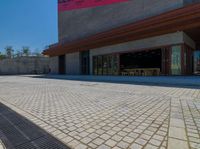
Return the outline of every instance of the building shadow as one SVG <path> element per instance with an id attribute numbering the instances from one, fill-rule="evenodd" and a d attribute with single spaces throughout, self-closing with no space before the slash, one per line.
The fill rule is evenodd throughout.
<path id="1" fill-rule="evenodd" d="M 77 76 L 57 75 L 38 75 L 36 76 L 26 76 L 29 77 L 35 78 L 52 79 L 66 80 L 77 81 L 95 82 L 106 83 L 114 83 L 121 84 L 140 85 L 151 86 L 168 87 L 181 88 L 196 89 L 200 89 L 200 76 L 154 76 L 150 77 L 136 76 Z"/>
<path id="2" fill-rule="evenodd" d="M 8 107 L 1 103 L 0 104 L 0 138 L 7 149 L 71 149 L 65 145 L 61 142 L 52 136 L 24 117 L 12 110 Z"/>

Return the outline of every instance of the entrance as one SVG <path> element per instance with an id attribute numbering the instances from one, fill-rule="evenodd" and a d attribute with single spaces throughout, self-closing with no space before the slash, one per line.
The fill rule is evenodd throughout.
<path id="1" fill-rule="evenodd" d="M 59 74 L 65 74 L 65 62 L 66 64 L 65 59 L 65 55 L 61 55 L 60 57 L 59 55 Z"/>
<path id="2" fill-rule="evenodd" d="M 152 50 L 136 52 L 132 53 L 124 53 L 120 55 L 120 69 L 121 75 L 140 76 L 155 76 L 160 75 L 160 74 L 162 67 L 162 54 L 161 49 L 155 49 L 157 50 Z"/>
<path id="3" fill-rule="evenodd" d="M 81 71 L 82 75 L 89 75 L 90 73 L 90 62 L 89 64 L 90 60 L 90 56 L 89 51 L 83 51 L 85 52 L 81 52 Z"/>

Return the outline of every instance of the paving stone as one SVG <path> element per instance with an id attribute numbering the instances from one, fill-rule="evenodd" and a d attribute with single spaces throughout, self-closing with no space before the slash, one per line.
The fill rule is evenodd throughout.
<path id="1" fill-rule="evenodd" d="M 154 139 L 152 139 L 148 142 L 155 146 L 159 147 L 160 146 L 162 142 L 158 140 Z"/>
<path id="2" fill-rule="evenodd" d="M 169 138 L 168 147 L 168 149 L 189 149 L 189 147 L 187 141 L 178 140 L 178 139 Z"/>
<path id="3" fill-rule="evenodd" d="M 75 149 L 87 149 L 87 146 L 83 144 L 80 144 L 76 146 Z"/>
<path id="4" fill-rule="evenodd" d="M 127 149 L 129 145 L 129 144 L 123 141 L 121 141 L 116 145 L 119 147 L 123 149 Z"/>
<path id="5" fill-rule="evenodd" d="M 86 144 L 88 144 L 91 140 L 92 142 L 92 139 L 88 137 L 84 137 L 81 141 L 82 142 Z"/>
<path id="6" fill-rule="evenodd" d="M 170 137 L 179 139 L 183 140 L 187 140 L 185 129 L 176 127 L 170 127 L 169 134 Z"/>
<path id="7" fill-rule="evenodd" d="M 139 138 L 134 141 L 139 144 L 144 146 L 147 142 L 147 141 L 141 138 Z"/>
<path id="8" fill-rule="evenodd" d="M 110 147 L 105 145 L 102 145 L 97 148 L 98 149 L 112 149 Z"/>
<path id="9" fill-rule="evenodd" d="M 158 149 L 158 147 L 150 144 L 148 144 L 143 148 L 146 149 Z"/>
<path id="10" fill-rule="evenodd" d="M 142 149 L 143 147 L 144 146 L 134 143 L 130 146 L 130 149 Z"/>
<path id="11" fill-rule="evenodd" d="M 103 139 L 98 138 L 94 140 L 93 143 L 97 145 L 101 145 L 104 141 Z"/>
<path id="12" fill-rule="evenodd" d="M 135 139 L 127 136 L 123 138 L 123 141 L 130 143 L 132 143 Z"/>
<path id="13" fill-rule="evenodd" d="M 105 142 L 105 144 L 111 147 L 113 147 L 118 143 L 116 141 L 109 139 L 109 140 Z"/>
<path id="14" fill-rule="evenodd" d="M 66 137 L 61 139 L 63 141 L 61 142 L 68 143 L 73 140 L 73 138 L 69 136 Z"/>
<path id="15" fill-rule="evenodd" d="M 107 134 L 102 134 L 100 137 L 101 139 L 108 140 L 111 136 Z"/>
<path id="16" fill-rule="evenodd" d="M 73 148 L 75 148 L 78 144 L 79 146 L 80 142 L 76 140 L 73 140 L 67 144 Z"/>

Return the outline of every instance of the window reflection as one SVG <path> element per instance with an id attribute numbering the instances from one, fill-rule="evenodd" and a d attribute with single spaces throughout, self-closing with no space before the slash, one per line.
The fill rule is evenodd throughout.
<path id="1" fill-rule="evenodd" d="M 181 46 L 173 46 L 172 49 L 172 53 L 171 57 L 172 55 L 171 64 L 171 69 L 172 75 L 180 75 L 181 73 Z"/>
<path id="2" fill-rule="evenodd" d="M 95 56 L 93 58 L 93 71 L 94 75 L 118 75 L 118 71 L 119 67 L 118 65 L 119 61 L 118 55 L 116 54 L 111 54 L 111 55 Z"/>
<path id="3" fill-rule="evenodd" d="M 194 54 L 194 73 L 196 74 L 200 74 L 200 51 L 195 51 Z"/>

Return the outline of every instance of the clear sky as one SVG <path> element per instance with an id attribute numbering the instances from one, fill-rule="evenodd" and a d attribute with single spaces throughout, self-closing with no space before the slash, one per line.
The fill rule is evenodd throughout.
<path id="1" fill-rule="evenodd" d="M 53 43 L 57 42 L 58 38 L 57 23 L 57 0 L 0 0 L 0 51 L 3 52 L 6 46 L 12 46 L 16 51 L 21 49 L 22 46 L 28 46 L 33 51 L 37 49 L 37 51 L 42 51 L 45 46 Z"/>

